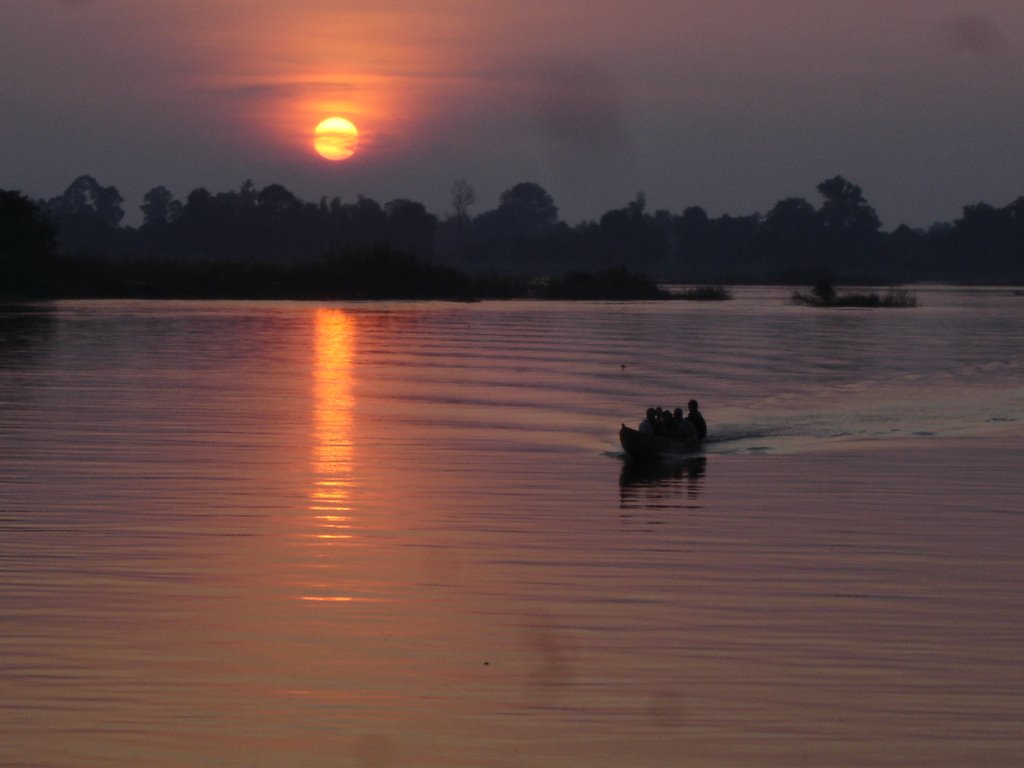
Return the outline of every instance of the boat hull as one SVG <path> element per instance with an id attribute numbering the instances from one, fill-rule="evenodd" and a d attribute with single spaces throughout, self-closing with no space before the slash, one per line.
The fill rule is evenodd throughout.
<path id="1" fill-rule="evenodd" d="M 681 437 L 644 433 L 623 424 L 620 429 L 619 437 L 622 447 L 626 454 L 635 459 L 652 459 L 664 456 L 680 455 L 691 453 L 699 449 L 701 441 L 694 436 L 690 437 L 682 436 Z"/>

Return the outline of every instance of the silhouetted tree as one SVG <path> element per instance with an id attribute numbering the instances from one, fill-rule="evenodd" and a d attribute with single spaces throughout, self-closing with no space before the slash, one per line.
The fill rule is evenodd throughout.
<path id="1" fill-rule="evenodd" d="M 872 234 L 880 229 L 881 223 L 875 211 L 866 201 L 860 187 L 848 181 L 840 175 L 819 183 L 817 189 L 824 199 L 818 213 L 824 227 L 828 230 L 846 235 L 855 235 Z"/>
<path id="2" fill-rule="evenodd" d="M 758 251 L 758 239 L 760 224 L 760 217 L 757 213 L 744 216 L 734 216 L 725 214 L 713 221 L 712 231 L 711 272 L 704 277 L 719 280 L 738 280 L 749 268 L 745 266 L 756 262 Z"/>
<path id="3" fill-rule="evenodd" d="M 531 237 L 539 235 L 554 227 L 558 220 L 558 210 L 551 195 L 538 184 L 524 181 L 501 193 L 497 214 L 504 229 L 510 234 L 523 237 Z"/>
<path id="4" fill-rule="evenodd" d="M 643 193 L 622 207 L 571 228 L 561 221 L 553 197 L 536 182 L 521 182 L 503 192 L 495 209 L 471 217 L 477 194 L 464 178 L 454 182 L 450 188 L 452 212 L 440 222 L 421 203 L 401 197 L 384 205 L 362 195 L 352 204 L 336 197 L 309 204 L 278 183 L 259 189 L 248 179 L 238 189 L 212 194 L 204 188 L 194 189 L 182 204 L 162 185 L 150 189 L 142 199 L 143 225 L 137 230 L 123 226 L 123 200 L 115 187 L 105 187 L 86 174 L 44 205 L 56 230 L 57 254 L 108 256 L 143 255 L 195 259 L 326 263 L 338 257 L 395 251 L 433 261 L 433 253 L 472 271 L 542 276 L 628 265 L 658 278 L 697 282 L 740 280 L 812 279 L 823 274 L 845 281 L 931 279 L 966 281 L 1024 281 L 1024 196 L 1001 208 L 983 202 L 967 206 L 956 223 L 940 223 L 925 231 L 902 226 L 887 235 L 860 187 L 837 175 L 816 186 L 823 199 L 817 211 L 804 198 L 785 198 L 764 215 L 711 217 L 699 206 L 686 207 L 680 215 L 649 211 Z M 64 287 L 74 284 L 65 259 L 58 255 Z M 91 286 L 110 285 L 113 271 Z"/>
<path id="5" fill-rule="evenodd" d="M 915 279 L 941 279 L 940 275 L 945 271 L 942 261 L 943 244 L 947 238 L 947 231 L 943 228 L 933 229 L 930 233 L 915 229 L 904 224 L 899 226 L 885 238 L 882 246 L 885 262 L 889 267 L 886 276 L 893 282 L 904 282 Z"/>
<path id="6" fill-rule="evenodd" d="M 51 199 L 47 205 L 57 227 L 59 241 L 66 250 L 82 250 L 111 252 L 118 249 L 120 233 L 117 228 L 124 216 L 122 196 L 114 186 L 103 187 L 92 176 L 84 175 L 74 180 L 61 196 Z"/>
<path id="7" fill-rule="evenodd" d="M 1024 276 L 1024 200 L 1020 199 L 999 210 L 986 202 L 965 206 L 961 218 L 954 223 L 949 240 L 952 251 L 951 264 L 955 279 L 968 279 L 983 281 Z"/>
<path id="8" fill-rule="evenodd" d="M 278 184 L 270 184 L 258 192 L 256 203 L 260 211 L 261 218 L 265 221 L 269 219 L 280 219 L 293 213 L 302 206 L 299 199 L 282 185 Z"/>
<path id="9" fill-rule="evenodd" d="M 240 208 L 244 210 L 250 210 L 256 207 L 259 197 L 259 193 L 251 179 L 248 179 L 240 185 L 239 189 L 235 194 Z"/>
<path id="10" fill-rule="evenodd" d="M 761 241 L 766 260 L 766 273 L 779 275 L 812 269 L 822 256 L 819 218 L 813 206 L 803 198 L 787 198 L 778 202 L 765 216 L 761 228 Z"/>
<path id="11" fill-rule="evenodd" d="M 684 209 L 681 216 L 675 218 L 673 222 L 675 249 L 673 256 L 673 272 L 677 279 L 696 281 L 703 279 L 711 272 L 708 265 L 710 247 L 711 221 L 705 210 L 698 206 L 691 206 Z"/>
<path id="12" fill-rule="evenodd" d="M 469 208 L 475 204 L 477 199 L 475 189 L 464 179 L 460 178 L 453 182 L 450 191 L 450 196 L 453 213 L 453 217 L 458 221 L 466 222 L 469 218 Z"/>
<path id="13" fill-rule="evenodd" d="M 387 214 L 379 203 L 371 198 L 359 194 L 356 202 L 348 206 L 349 218 L 354 244 L 364 247 L 384 246 L 387 242 L 388 220 Z"/>
<path id="14" fill-rule="evenodd" d="M 82 175 L 73 181 L 61 196 L 51 200 L 49 205 L 52 213 L 60 219 L 73 219 L 77 217 L 85 218 L 103 227 L 116 228 L 124 217 L 122 206 L 124 199 L 114 186 L 103 187 L 92 176 Z"/>
<path id="15" fill-rule="evenodd" d="M 877 247 L 880 243 L 879 231 L 881 224 L 876 212 L 865 200 L 861 188 L 838 175 L 819 184 L 817 188 L 824 200 L 818 212 L 822 225 L 824 256 L 829 263 L 848 274 L 864 278 L 875 278 L 885 267 L 877 260 L 880 253 Z"/>
<path id="16" fill-rule="evenodd" d="M 49 289 L 56 243 L 54 226 L 43 208 L 16 191 L 0 190 L 0 294 L 33 295 L 44 293 Z"/>
<path id="17" fill-rule="evenodd" d="M 598 229 L 601 241 L 601 254 L 600 261 L 605 266 L 625 266 L 631 269 L 650 271 L 665 268 L 665 260 L 668 254 L 671 231 L 671 225 L 662 217 L 652 216 L 646 212 L 646 196 L 640 192 L 625 208 L 609 211 L 601 217 Z"/>
<path id="18" fill-rule="evenodd" d="M 172 193 L 165 186 L 158 186 L 151 189 L 144 195 L 143 203 L 140 207 L 143 213 L 143 227 L 147 227 L 162 230 L 168 225 L 174 222 L 181 213 L 182 205 L 179 201 L 175 200 Z"/>
<path id="19" fill-rule="evenodd" d="M 190 191 L 175 224 L 174 229 L 180 244 L 178 256 L 193 259 L 225 258 L 218 246 L 220 239 L 217 224 L 217 219 L 213 196 L 206 188 L 200 187 Z"/>
<path id="20" fill-rule="evenodd" d="M 245 243 L 243 258 L 267 261 L 293 261 L 310 259 L 328 247 L 329 241 L 318 217 L 318 206 L 304 202 L 281 184 L 270 184 L 259 191 L 253 211 L 241 210 L 234 220 L 236 228 L 240 223 L 244 228 L 250 220 L 254 223 L 249 229 L 249 235 L 244 231 L 236 233 L 236 239 Z M 258 233 L 259 240 L 252 239 L 251 233 Z"/>
<path id="21" fill-rule="evenodd" d="M 1008 233 L 1008 245 L 995 267 L 1005 277 L 1017 282 L 1024 280 L 1024 196 L 1018 198 L 1004 208 Z"/>
<path id="22" fill-rule="evenodd" d="M 557 250 L 552 239 L 562 234 L 555 229 L 559 223 L 557 208 L 551 196 L 538 183 L 522 182 L 502 193 L 497 209 L 482 213 L 472 221 L 469 249 L 472 253 L 475 268 L 505 269 L 521 274 L 541 269 L 541 263 L 554 256 Z"/>
<path id="23" fill-rule="evenodd" d="M 0 190 L 0 254 L 6 259 L 21 259 L 52 255 L 55 244 L 55 230 L 45 210 L 39 205 L 17 191 Z"/>
<path id="24" fill-rule="evenodd" d="M 406 199 L 397 199 L 386 203 L 385 208 L 388 218 L 390 248 L 419 256 L 429 263 L 433 254 L 433 239 L 437 218 L 427 212 L 424 204 Z"/>
<path id="25" fill-rule="evenodd" d="M 466 259 L 467 253 L 469 230 L 471 223 L 469 210 L 477 201 L 475 189 L 464 179 L 460 178 L 453 182 L 449 191 L 452 210 L 437 229 L 438 246 L 440 250 L 450 254 L 454 263 L 461 263 Z"/>

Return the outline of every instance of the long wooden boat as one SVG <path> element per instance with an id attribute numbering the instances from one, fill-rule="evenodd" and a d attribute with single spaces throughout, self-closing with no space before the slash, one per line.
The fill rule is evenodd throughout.
<path id="1" fill-rule="evenodd" d="M 693 434 L 674 436 L 645 433 L 622 424 L 619 434 L 620 442 L 624 451 L 631 457 L 637 459 L 652 459 L 661 456 L 667 456 L 691 453 L 699 449 L 701 441 Z"/>

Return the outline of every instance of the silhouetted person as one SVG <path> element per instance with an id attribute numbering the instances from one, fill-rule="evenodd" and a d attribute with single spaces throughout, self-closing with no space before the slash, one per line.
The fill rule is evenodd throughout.
<path id="1" fill-rule="evenodd" d="M 671 409 L 657 408 L 658 419 L 656 433 L 663 435 L 671 435 L 673 430 L 672 415 Z"/>
<path id="2" fill-rule="evenodd" d="M 637 431 L 644 433 L 651 434 L 655 432 L 656 413 L 654 408 L 647 408 L 646 417 L 640 424 Z"/>
<path id="3" fill-rule="evenodd" d="M 686 418 L 693 426 L 696 432 L 697 438 L 703 440 L 707 436 L 707 426 L 704 418 L 698 409 L 698 402 L 692 398 L 688 403 L 688 413 Z"/>

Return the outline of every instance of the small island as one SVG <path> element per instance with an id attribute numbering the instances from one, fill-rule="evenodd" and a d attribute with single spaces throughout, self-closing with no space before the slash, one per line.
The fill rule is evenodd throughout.
<path id="1" fill-rule="evenodd" d="M 900 288 L 891 288 L 883 295 L 876 293 L 839 293 L 830 279 L 822 278 L 813 285 L 809 295 L 798 291 L 794 292 L 791 297 L 792 303 L 807 306 L 827 308 L 853 307 L 862 308 L 910 308 L 918 306 L 916 295 L 910 291 Z"/>

